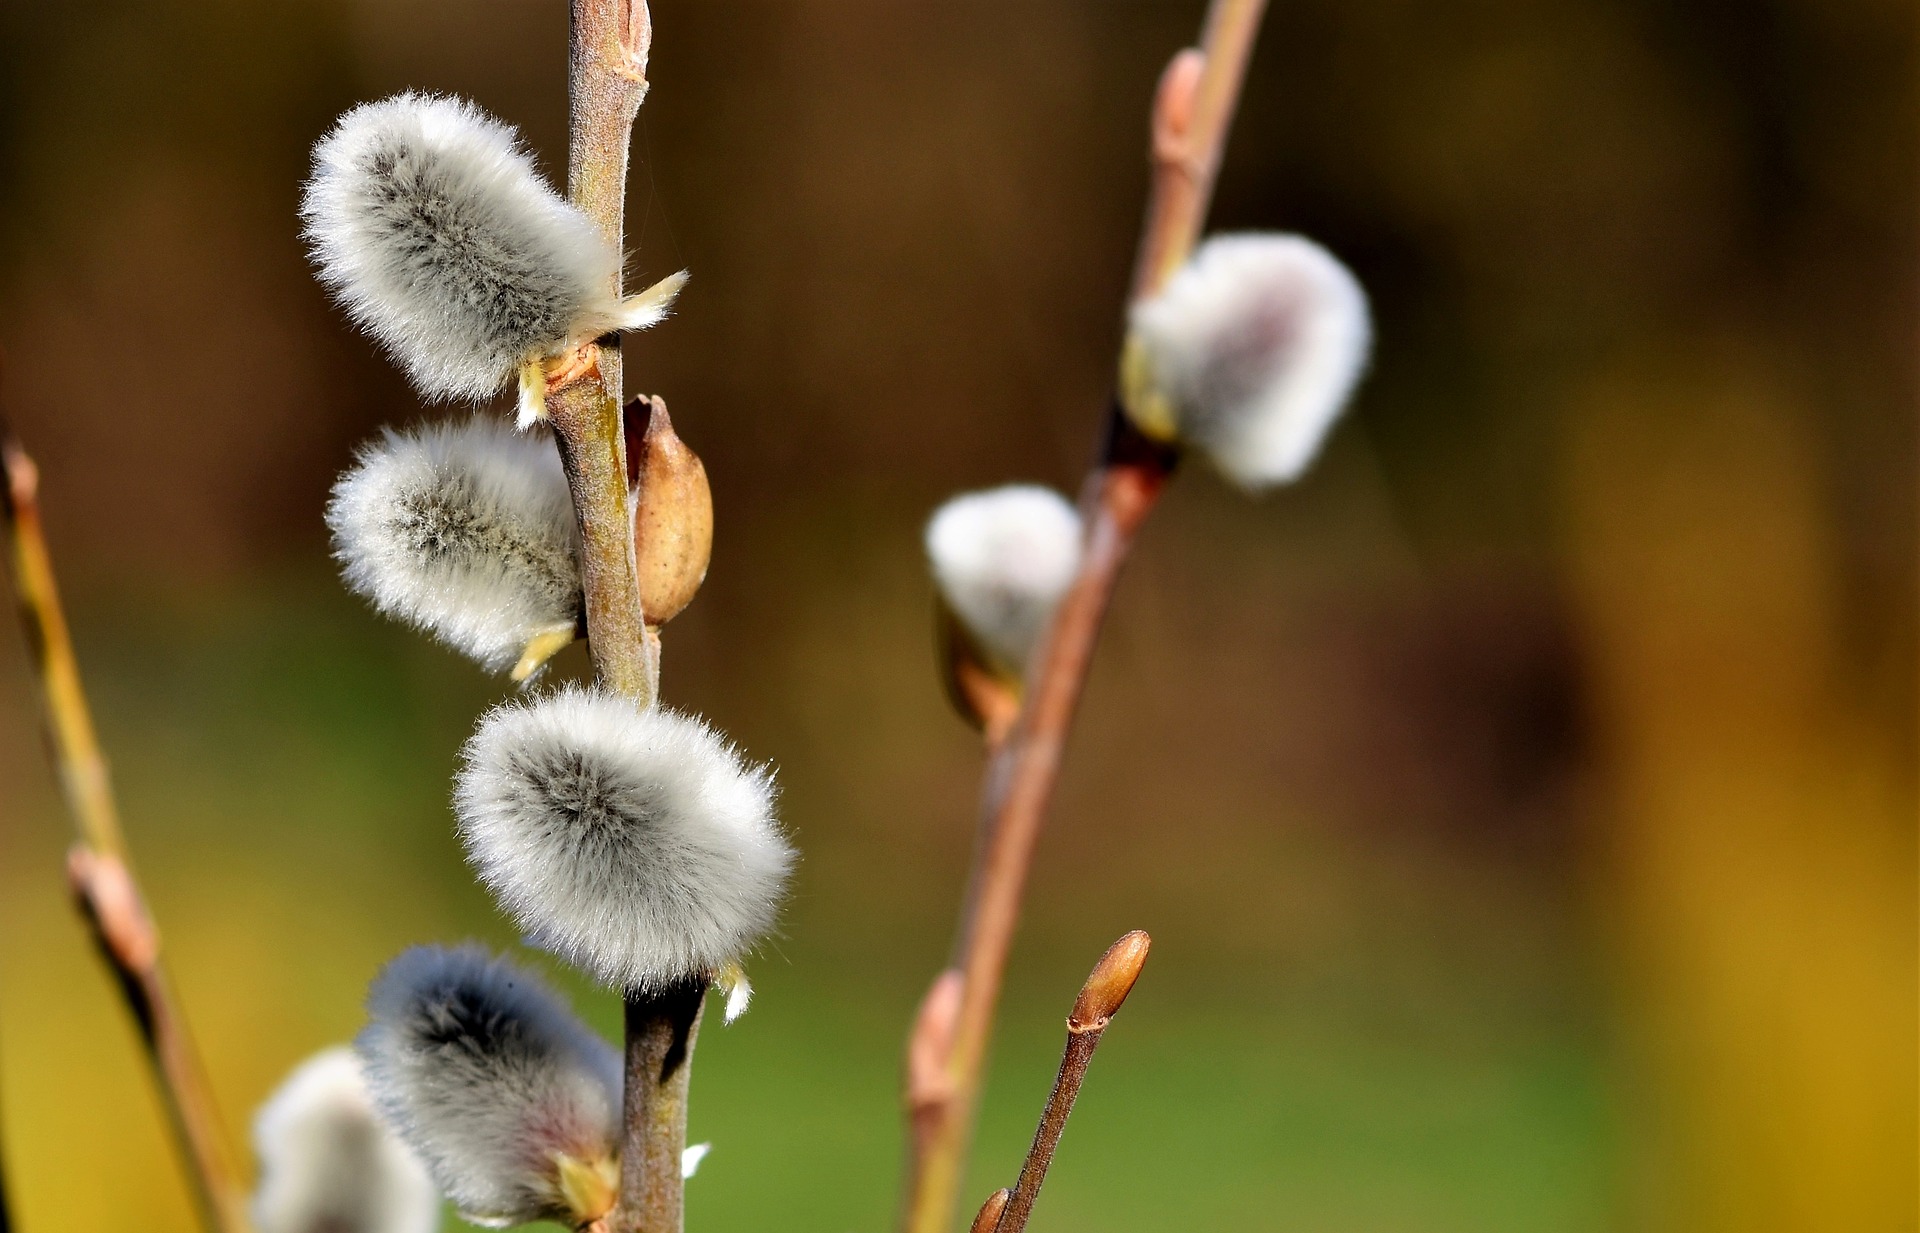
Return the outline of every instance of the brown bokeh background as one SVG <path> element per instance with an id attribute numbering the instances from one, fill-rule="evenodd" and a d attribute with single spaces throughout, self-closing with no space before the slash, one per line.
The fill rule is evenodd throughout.
<path id="1" fill-rule="evenodd" d="M 1320 466 L 1299 487 L 1249 502 L 1197 465 L 1182 476 L 1125 578 L 1093 677 L 1015 960 L 972 1195 L 1008 1180 L 1047 1085 L 1060 1016 L 1089 960 L 1127 927 L 1155 933 L 1155 961 L 1098 1063 L 1037 1218 L 1052 1230 L 1911 1230 L 1916 1227 L 1915 508 L 1915 12 L 1897 0 L 1274 1 L 1219 190 L 1216 225 L 1304 230 L 1350 261 L 1374 296 L 1375 368 Z M 702 1043 L 692 1130 L 718 1146 L 689 1193 L 696 1229 L 882 1230 L 893 1207 L 898 1042 L 944 951 L 967 853 L 978 749 L 935 686 L 919 525 L 946 494 L 1017 478 L 1075 485 L 1108 387 L 1142 192 L 1144 107 L 1160 65 L 1198 27 L 1200 0 L 658 0 L 652 94 L 638 127 L 628 230 L 636 279 L 693 269 L 678 315 L 628 347 L 630 385 L 664 395 L 715 479 L 719 544 L 709 585 L 667 638 L 666 692 L 782 767 L 785 815 L 806 855 L 782 936 L 755 965 L 757 1009 Z M 366 978 L 409 941 L 513 937 L 461 865 L 444 801 L 455 749 L 499 684 L 362 609 L 333 580 L 318 511 L 356 441 L 423 409 L 312 283 L 293 218 L 309 145 L 345 106 L 406 87 L 461 92 L 522 127 L 554 175 L 563 156 L 565 13 L 560 0 L 10 0 L 0 12 L 0 328 L 7 412 L 43 467 L 48 520 L 132 837 L 226 1112 L 236 1125 L 299 1057 L 355 1031 Z M 0 638 L 0 1144 L 25 1231 L 191 1227 L 131 1032 L 59 891 L 65 821 L 41 757 L 24 655 Z M 584 1011 L 611 1034 L 612 1000 L 571 980 Z"/>

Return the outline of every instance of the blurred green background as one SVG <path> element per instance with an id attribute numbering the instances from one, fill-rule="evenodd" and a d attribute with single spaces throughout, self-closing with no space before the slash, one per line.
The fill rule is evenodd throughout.
<path id="1" fill-rule="evenodd" d="M 1102 645 L 1014 959 L 970 1196 L 1011 1180 L 1056 1061 L 1061 1019 L 1091 959 L 1128 927 L 1155 934 L 1154 962 L 1100 1055 L 1036 1219 L 1043 1230 L 1586 1231 L 1913 1230 L 1916 1226 L 1915 528 L 1916 12 L 1897 0 L 1274 0 L 1218 193 L 1216 224 L 1307 231 L 1351 262 L 1375 297 L 1376 366 L 1320 466 L 1297 488 L 1249 502 L 1194 465 L 1150 525 Z M 692 1134 L 718 1145 L 689 1192 L 693 1228 L 879 1233 L 893 1214 L 903 1030 L 948 941 L 968 851 L 979 751 L 936 687 L 919 526 L 946 494 L 1018 478 L 1076 485 L 1108 386 L 1145 183 L 1144 110 L 1160 66 L 1199 26 L 1200 0 L 658 0 L 652 93 L 638 125 L 628 233 L 636 281 L 693 269 L 678 315 L 628 347 L 630 386 L 663 395 L 714 477 L 719 539 L 709 585 L 667 636 L 665 691 L 782 768 L 785 816 L 805 854 L 782 935 L 754 965 L 754 1012 L 703 1037 Z M 333 580 L 319 509 L 358 439 L 423 413 L 399 376 L 327 305 L 302 259 L 293 211 L 310 144 L 346 106 L 405 87 L 461 92 L 521 126 L 555 176 L 564 151 L 564 6 L 557 0 L 6 0 L 0 16 L 0 318 L 6 410 L 42 465 L 49 528 L 138 858 L 220 1097 L 235 1128 L 295 1061 L 356 1031 L 367 978 L 409 942 L 513 938 L 460 860 L 445 799 L 456 748 L 501 685 L 364 609 Z M 60 890 L 66 823 L 42 759 L 24 654 L 0 637 L 0 1140 L 23 1229 L 169 1231 L 192 1225 L 129 1027 Z M 583 1011 L 611 1035 L 614 1000 L 571 982 Z"/>

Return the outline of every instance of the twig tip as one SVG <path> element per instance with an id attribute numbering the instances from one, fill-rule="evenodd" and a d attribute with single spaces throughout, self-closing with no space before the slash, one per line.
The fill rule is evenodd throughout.
<path id="1" fill-rule="evenodd" d="M 1185 153 L 1185 142 L 1192 123 L 1200 85 L 1206 65 L 1206 55 L 1197 48 L 1185 48 L 1170 60 L 1159 81 L 1152 111 L 1152 137 L 1155 157 L 1165 161 L 1179 161 Z"/>
<path id="2" fill-rule="evenodd" d="M 1002 1187 L 989 1196 L 975 1217 L 970 1227 L 970 1233 L 993 1233 L 1011 1197 L 1011 1190 Z"/>
<path id="3" fill-rule="evenodd" d="M 1102 1028 L 1122 1006 L 1142 971 L 1150 949 L 1151 939 L 1145 931 L 1134 930 L 1120 938 L 1103 954 L 1086 981 L 1069 1017 L 1069 1027 L 1077 1032 Z"/>

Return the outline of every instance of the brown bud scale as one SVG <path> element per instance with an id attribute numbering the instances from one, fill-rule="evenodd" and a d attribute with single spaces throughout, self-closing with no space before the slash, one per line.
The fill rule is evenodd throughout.
<path id="1" fill-rule="evenodd" d="M 1138 978 L 1149 953 L 1151 941 L 1147 932 L 1136 930 L 1125 935 L 1113 944 L 1097 963 L 1082 989 L 1068 1020 L 1070 1029 L 1080 1031 L 1102 1027 L 1120 1009 Z"/>
<path id="2" fill-rule="evenodd" d="M 632 508 L 638 586 L 644 620 L 651 626 L 662 626 L 689 604 L 706 577 L 712 548 L 713 516 L 711 492 L 703 463 L 674 431 L 663 399 L 640 397 L 625 408 L 630 496 Z"/>
<path id="3" fill-rule="evenodd" d="M 1011 1197 L 1010 1189 L 1002 1188 L 990 1195 L 981 1208 L 970 1226 L 970 1233 L 993 1233 Z"/>

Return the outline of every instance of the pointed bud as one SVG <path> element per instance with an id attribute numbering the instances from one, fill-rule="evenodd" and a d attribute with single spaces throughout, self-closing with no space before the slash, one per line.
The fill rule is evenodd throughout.
<path id="1" fill-rule="evenodd" d="M 359 1060 L 349 1048 L 335 1047 L 314 1055 L 292 1072 L 261 1108 L 255 1118 L 253 1139 L 261 1176 L 252 1202 L 252 1216 L 260 1233 L 315 1233 L 316 1229 L 346 1233 L 432 1233 L 439 1226 L 440 1200 L 422 1163 L 377 1117 L 368 1095 Z"/>
<path id="2" fill-rule="evenodd" d="M 594 689 L 570 687 L 538 698 L 501 705 L 485 717 L 464 750 L 454 800 L 461 839 L 480 876 L 533 943 L 552 951 L 615 989 L 646 990 L 713 973 L 751 949 L 772 927 L 794 855 L 773 816 L 774 786 L 769 768 L 747 766 L 729 744 L 703 722 L 663 708 L 637 710 L 631 700 Z"/>
<path id="3" fill-rule="evenodd" d="M 993 1233 L 1011 1197 L 1011 1191 L 1005 1187 L 992 1193 L 979 1210 L 970 1227 L 970 1233 Z"/>
<path id="4" fill-rule="evenodd" d="M 936 511 L 925 532 L 925 547 L 942 599 L 999 673 L 1018 679 L 1056 605 L 1069 587 L 1080 563 L 1082 529 L 1074 507 L 1053 490 L 1038 485 L 1012 485 L 952 498 Z"/>
<path id="5" fill-rule="evenodd" d="M 1108 949 L 1097 963 L 1083 987 L 1069 1016 L 1069 1025 L 1072 1030 L 1079 1031 L 1101 1028 L 1118 1012 L 1138 978 L 1148 956 L 1151 940 L 1147 932 L 1136 930 L 1123 936 Z"/>
<path id="6" fill-rule="evenodd" d="M 486 398 L 521 374 L 524 400 L 529 367 L 611 331 L 646 328 L 664 316 L 683 279 L 679 275 L 625 300 L 614 293 L 623 259 L 591 220 L 540 178 L 514 130 L 460 99 L 409 92 L 348 111 L 317 146 L 302 205 L 305 233 L 321 277 L 355 321 L 381 342 L 429 398 Z"/>
<path id="7" fill-rule="evenodd" d="M 1370 346 L 1371 326 L 1365 293 L 1350 271 L 1323 248 L 1302 236 L 1241 233 L 1210 238 L 1156 296 L 1135 305 L 1121 366 L 1122 404 L 1140 430 L 1163 441 L 1177 437 L 1200 447 L 1228 477 L 1249 490 L 1292 481 L 1309 466 L 1361 375 Z"/>
<path id="8" fill-rule="evenodd" d="M 625 410 L 629 480 L 634 508 L 633 520 L 638 583 L 645 622 L 656 627 L 664 624 L 690 604 L 706 576 L 711 555 L 713 528 L 712 498 L 704 465 L 674 431 L 664 399 L 642 397 L 629 402 Z"/>
<path id="9" fill-rule="evenodd" d="M 530 671 L 573 636 L 582 606 L 573 509 L 557 452 L 548 440 L 520 435 L 483 416 L 426 426 L 385 435 L 363 446 L 355 463 L 336 483 L 326 515 L 346 583 L 380 611 L 416 626 L 496 671 L 515 666 L 535 643 L 543 652 Z"/>
<path id="10" fill-rule="evenodd" d="M 437 1185 L 469 1221 L 496 1226 L 551 1219 L 576 1228 L 604 1215 L 617 1197 L 622 1074 L 619 1057 L 534 975 L 475 946 L 459 948 L 415 947 L 392 961 L 374 982 L 367 1001 L 371 1022 L 355 1042 L 376 1107 L 423 1161 Z"/>

